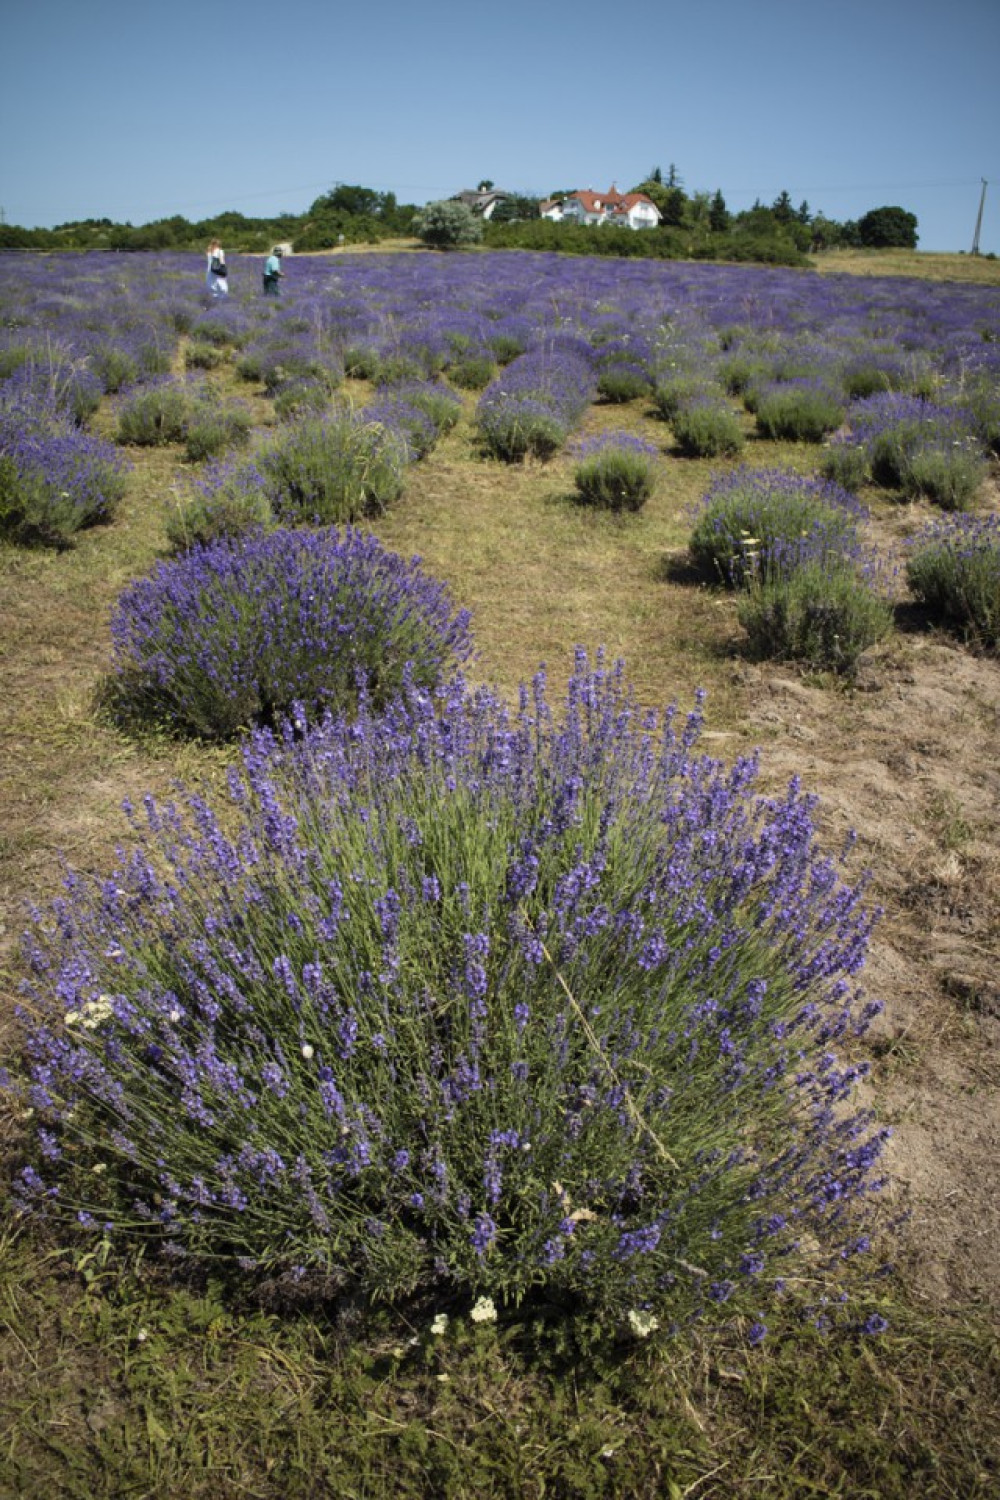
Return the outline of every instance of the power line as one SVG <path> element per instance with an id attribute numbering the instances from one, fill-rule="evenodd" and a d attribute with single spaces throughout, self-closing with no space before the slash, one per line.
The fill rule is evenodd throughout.
<path id="1" fill-rule="evenodd" d="M 187 209 L 207 209 L 217 211 L 219 200 L 234 199 L 244 202 L 330 188 L 343 184 L 344 180 L 328 176 L 323 180 L 310 183 L 249 192 L 226 189 L 222 190 L 211 200 L 186 201 Z M 416 192 L 428 189 L 432 184 L 396 184 L 391 187 L 383 184 L 362 184 L 378 192 Z M 130 209 L 131 214 L 150 211 L 134 203 Z"/>

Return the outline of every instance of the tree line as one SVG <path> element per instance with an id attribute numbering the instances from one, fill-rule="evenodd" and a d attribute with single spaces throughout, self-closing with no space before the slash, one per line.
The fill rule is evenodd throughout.
<path id="1" fill-rule="evenodd" d="M 314 201 L 303 215 L 285 213 L 270 217 L 250 217 L 231 210 L 194 222 L 178 214 L 137 226 L 101 217 L 68 222 L 49 229 L 0 224 L 0 248 L 49 250 L 70 249 L 99 249 L 123 251 L 203 249 L 215 237 L 233 251 L 266 252 L 277 242 L 290 242 L 297 251 L 330 249 L 341 244 L 368 243 L 411 234 L 417 205 L 400 205 L 392 192 L 383 193 L 363 186 L 340 183 Z"/>
<path id="2" fill-rule="evenodd" d="M 393 193 L 340 182 L 315 200 L 304 213 L 252 218 L 231 210 L 194 222 L 178 214 L 137 226 L 101 217 L 68 222 L 49 229 L 0 224 L 0 249 L 195 250 L 216 238 L 234 251 L 264 252 L 277 242 L 290 242 L 296 251 L 321 250 L 419 234 L 429 243 L 446 247 L 482 242 L 489 246 L 568 250 L 572 252 L 769 261 L 773 263 L 803 264 L 808 253 L 846 246 L 916 248 L 917 217 L 899 206 L 876 207 L 857 220 L 836 221 L 802 203 L 796 207 L 785 190 L 768 206 L 758 201 L 745 212 L 731 213 L 721 192 L 687 192 L 673 164 L 665 174 L 658 166 L 627 191 L 646 193 L 661 212 L 659 228 L 640 232 L 602 227 L 597 231 L 540 218 L 540 199 L 521 192 L 504 193 L 487 223 L 463 204 L 447 199 L 447 213 L 430 213 L 445 206 L 400 204 Z M 557 201 L 570 195 L 573 189 L 557 189 L 547 196 Z M 428 221 L 438 227 L 428 234 Z"/>

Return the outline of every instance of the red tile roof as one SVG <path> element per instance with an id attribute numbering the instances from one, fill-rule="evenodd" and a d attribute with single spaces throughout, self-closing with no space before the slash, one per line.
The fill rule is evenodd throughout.
<path id="1" fill-rule="evenodd" d="M 599 213 L 626 214 L 638 204 L 645 203 L 655 207 L 648 195 L 641 193 L 621 193 L 613 186 L 607 193 L 601 193 L 590 190 L 577 190 L 569 196 L 579 201 L 587 213 Z"/>

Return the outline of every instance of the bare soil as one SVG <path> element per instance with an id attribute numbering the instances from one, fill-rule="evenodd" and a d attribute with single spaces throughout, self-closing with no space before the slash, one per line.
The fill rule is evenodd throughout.
<path id="1" fill-rule="evenodd" d="M 1000 763 L 1000 667 L 947 641 L 916 636 L 866 664 L 855 689 L 845 698 L 768 668 L 742 667 L 748 698 L 747 720 L 760 733 L 767 776 L 779 781 L 795 774 L 822 796 L 822 811 L 832 836 L 856 828 L 861 856 L 877 872 L 875 892 L 885 910 L 867 964 L 865 988 L 887 1007 L 874 1026 L 876 1064 L 870 1094 L 895 1133 L 889 1158 L 893 1200 L 912 1215 L 904 1239 L 913 1285 L 924 1297 L 1000 1300 L 996 1247 L 1000 1240 Z"/>

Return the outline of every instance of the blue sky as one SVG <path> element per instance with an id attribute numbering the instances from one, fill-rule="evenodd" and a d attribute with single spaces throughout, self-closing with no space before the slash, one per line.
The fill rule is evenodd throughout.
<path id="1" fill-rule="evenodd" d="M 6 0 L 0 38 L 0 207 L 7 222 L 35 226 L 102 216 L 139 223 L 178 212 L 194 220 L 228 208 L 251 214 L 299 213 L 338 181 L 362 184 L 420 204 L 490 178 L 500 187 L 543 194 L 559 188 L 629 186 L 673 162 L 688 191 L 721 189 L 732 211 L 773 200 L 781 190 L 840 221 L 886 203 L 916 213 L 923 250 L 970 249 L 983 178 L 989 179 L 980 247 L 1000 254 L 1000 2 L 991 0 L 842 0 L 821 6 L 799 0 L 508 0 L 504 5 L 448 0 L 403 5 L 375 0 L 171 0 L 19 0 Z"/>

